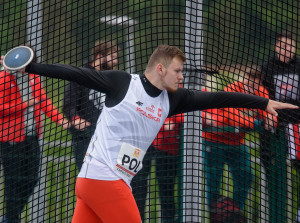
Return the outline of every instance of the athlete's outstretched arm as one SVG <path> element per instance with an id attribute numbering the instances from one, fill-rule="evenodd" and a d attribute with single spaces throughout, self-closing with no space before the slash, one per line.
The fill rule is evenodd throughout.
<path id="1" fill-rule="evenodd" d="M 237 108 L 255 108 L 265 110 L 269 112 L 274 115 L 277 115 L 276 109 L 297 109 L 298 107 L 290 104 L 273 101 L 266 98 L 253 95 L 234 92 L 222 92 L 224 91 L 216 92 L 204 92 L 185 89 L 181 88 L 177 92 L 173 93 L 169 93 L 170 105 L 170 110 L 169 115 L 171 115 L 193 111 L 214 108 L 224 108 L 228 107 Z"/>
<path id="2" fill-rule="evenodd" d="M 121 71 L 96 71 L 92 69 L 77 67 L 71 65 L 63 64 L 48 64 L 30 63 L 25 70 L 20 70 L 20 72 L 24 72 L 36 74 L 43 76 L 71 81 L 77 82 L 78 84 L 86 87 L 92 89 L 111 95 L 116 94 L 123 84 L 129 81 L 131 77 L 128 73 Z M 3 66 L 3 57 L 2 55 L 0 62 Z"/>
<path id="3" fill-rule="evenodd" d="M 109 95 L 113 94 L 120 89 L 121 86 L 125 79 L 129 79 L 132 77 L 128 73 L 121 71 L 98 71 L 91 69 L 64 64 L 48 64 L 30 63 L 26 68 L 26 72 L 38 74 L 44 76 L 77 82 L 80 85 L 82 85 L 90 89 L 94 89 L 101 92 L 105 93 Z"/>

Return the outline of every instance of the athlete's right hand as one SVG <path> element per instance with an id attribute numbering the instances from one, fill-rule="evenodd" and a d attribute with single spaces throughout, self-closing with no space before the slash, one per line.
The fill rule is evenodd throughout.
<path id="1" fill-rule="evenodd" d="M 73 123 L 75 129 L 83 131 L 83 130 L 91 125 L 91 123 L 87 121 L 86 120 L 81 118 L 78 118 L 74 120 Z"/>

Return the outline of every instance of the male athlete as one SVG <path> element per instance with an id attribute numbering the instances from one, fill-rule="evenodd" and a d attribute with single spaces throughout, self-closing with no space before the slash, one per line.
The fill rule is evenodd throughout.
<path id="1" fill-rule="evenodd" d="M 123 222 L 140 223 L 141 220 L 138 209 L 130 188 L 130 182 L 132 178 L 142 167 L 143 156 L 155 138 L 166 118 L 176 114 L 211 108 L 234 107 L 256 108 L 266 110 L 275 115 L 277 114 L 276 109 L 294 109 L 299 107 L 293 105 L 278 102 L 264 98 L 240 93 L 218 92 L 213 93 L 194 91 L 177 87 L 183 81 L 183 65 L 186 58 L 182 51 L 175 46 L 161 45 L 153 52 L 146 68 L 145 74 L 141 76 L 120 71 L 96 71 L 91 69 L 75 67 L 70 65 L 51 65 L 31 63 L 26 68 L 26 72 L 34 73 L 39 75 L 73 81 L 106 94 L 105 106 L 98 120 L 96 129 L 88 148 L 83 165 L 79 174 L 76 185 L 77 202 L 72 222 L 76 223 L 89 222 L 101 222 L 110 223 Z"/>

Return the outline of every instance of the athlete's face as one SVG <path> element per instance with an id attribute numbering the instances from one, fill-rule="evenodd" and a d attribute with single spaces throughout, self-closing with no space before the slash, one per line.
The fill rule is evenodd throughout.
<path id="1" fill-rule="evenodd" d="M 170 92 L 175 92 L 182 83 L 183 79 L 183 73 L 182 75 L 183 67 L 183 62 L 180 58 L 176 57 L 172 59 L 172 60 L 168 67 L 164 67 L 162 64 L 163 68 L 163 71 L 161 77 L 163 88 Z"/>
<path id="2" fill-rule="evenodd" d="M 283 37 L 281 39 L 276 42 L 275 51 L 277 55 L 279 60 L 285 63 L 287 63 L 294 57 L 296 49 L 295 45 L 295 41 L 289 38 Z"/>

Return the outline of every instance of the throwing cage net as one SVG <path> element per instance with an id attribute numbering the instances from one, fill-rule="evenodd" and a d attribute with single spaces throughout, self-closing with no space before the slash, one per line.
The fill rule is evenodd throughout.
<path id="1" fill-rule="evenodd" d="M 105 70 L 116 69 L 132 73 L 143 74 L 149 58 L 159 44 L 177 45 L 188 57 L 184 67 L 184 77 L 183 87 L 203 91 L 219 91 L 242 92 L 300 105 L 300 62 L 298 58 L 299 6 L 298 1 L 217 0 L 179 1 L 157 0 L 129 0 L 125 1 L 111 0 L 47 0 L 5 0 L 0 3 L 0 46 L 2 55 L 14 47 L 26 44 L 34 48 L 37 63 L 58 63 L 85 66 L 95 70 L 101 54 L 100 69 Z M 299 133 L 300 121 L 299 110 L 282 110 L 277 118 L 262 110 L 225 108 L 193 112 L 169 117 L 146 154 L 143 164 L 143 170 L 136 175 L 132 182 L 132 188 L 143 222 L 212 222 L 300 222 L 299 185 L 300 139 Z M 76 202 L 75 188 L 76 178 L 105 100 L 105 95 L 91 89 L 84 88 L 74 82 L 17 73 L 7 74 L 1 69 L 0 76 L 0 146 L 1 153 L 0 210 L 1 222 L 71 222 Z"/>

